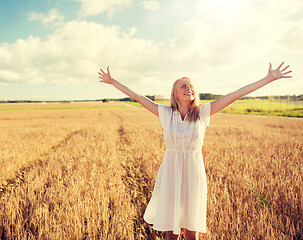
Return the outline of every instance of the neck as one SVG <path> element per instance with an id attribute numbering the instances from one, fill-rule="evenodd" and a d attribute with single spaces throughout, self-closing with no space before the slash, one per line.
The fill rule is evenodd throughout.
<path id="1" fill-rule="evenodd" d="M 189 111 L 190 107 L 190 102 L 180 102 L 178 105 L 178 109 L 181 114 L 181 115 L 185 116 L 188 111 Z"/>

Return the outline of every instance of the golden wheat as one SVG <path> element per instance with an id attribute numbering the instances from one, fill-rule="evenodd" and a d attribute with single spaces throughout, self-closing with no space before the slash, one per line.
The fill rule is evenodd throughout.
<path id="1" fill-rule="evenodd" d="M 152 229 L 143 219 L 143 213 L 150 198 L 165 149 L 162 132 L 157 118 L 146 110 L 138 108 L 118 109 L 98 109 L 38 111 L 17 111 L 0 113 L 1 172 L 0 181 L 0 237 L 7 239 L 165 239 L 165 234 Z M 208 181 L 208 239 L 301 239 L 303 230 L 303 203 L 302 194 L 303 166 L 302 162 L 303 150 L 302 134 L 303 130 L 303 119 L 223 114 L 219 113 L 212 117 L 210 126 L 206 132 L 203 152 Z"/>

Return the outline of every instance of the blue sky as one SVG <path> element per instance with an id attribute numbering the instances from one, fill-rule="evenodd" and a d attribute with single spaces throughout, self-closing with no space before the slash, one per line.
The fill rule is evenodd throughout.
<path id="1" fill-rule="evenodd" d="M 105 1 L 91 0 L 68 0 L 64 1 L 46 0 L 10 0 L 0 0 L 0 100 L 26 99 L 41 100 L 94 99 L 126 96 L 113 87 L 99 82 L 97 73 L 100 67 L 105 68 L 109 65 L 113 77 L 125 84 L 135 91 L 142 94 L 158 94 L 169 97 L 173 81 L 183 76 L 191 77 L 198 91 L 219 94 L 226 94 L 266 76 L 270 61 L 275 68 L 283 61 L 291 67 L 293 78 L 276 81 L 249 95 L 303 94 L 303 0 L 293 0 L 282 2 L 257 0 L 253 1 L 233 0 L 195 0 L 191 1 L 173 0 L 109 0 Z"/>

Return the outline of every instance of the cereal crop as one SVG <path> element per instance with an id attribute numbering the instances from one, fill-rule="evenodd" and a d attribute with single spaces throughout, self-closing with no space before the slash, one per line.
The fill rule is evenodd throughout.
<path id="1" fill-rule="evenodd" d="M 150 198 L 165 150 L 165 146 L 161 129 L 157 117 L 143 108 L 127 107 L 114 103 L 81 104 L 80 109 L 71 103 L 66 110 L 64 105 L 53 108 L 52 104 L 38 104 L 34 107 L 15 107 L 14 111 L 0 111 L 0 148 L 1 152 L 0 197 L 0 239 L 125 239 L 129 240 L 146 239 L 165 239 L 165 234 L 154 230 L 143 219 L 143 213 Z M 303 238 L 303 119 L 271 116 L 256 116 L 219 113 L 210 118 L 210 128 L 207 128 L 202 152 L 204 159 L 208 182 L 207 239 L 288 239 L 297 240 Z M 27 108 L 41 108 L 34 111 Z M 13 107 L 1 106 L 2 109 Z"/>

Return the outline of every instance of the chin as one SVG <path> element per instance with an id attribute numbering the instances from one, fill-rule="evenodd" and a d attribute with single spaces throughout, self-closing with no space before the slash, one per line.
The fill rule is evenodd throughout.
<path id="1" fill-rule="evenodd" d="M 186 97 L 182 99 L 185 101 L 190 101 L 190 102 L 194 101 L 194 97 Z"/>

